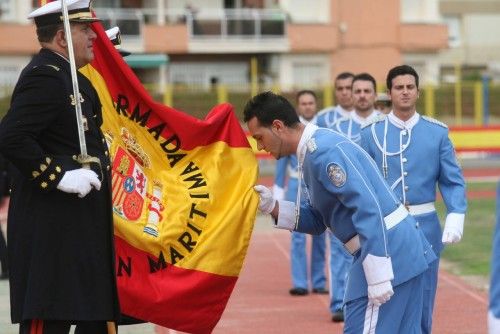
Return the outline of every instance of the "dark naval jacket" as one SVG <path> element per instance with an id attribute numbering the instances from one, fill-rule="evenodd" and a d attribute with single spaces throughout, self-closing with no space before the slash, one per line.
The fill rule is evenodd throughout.
<path id="1" fill-rule="evenodd" d="M 10 109 L 0 124 L 0 151 L 14 166 L 8 225 L 8 246 L 10 270 L 11 316 L 14 323 L 29 319 L 78 320 L 84 321 L 117 319 L 119 311 L 115 277 L 109 153 L 100 127 L 102 123 L 101 106 L 97 93 L 88 80 L 78 72 L 81 105 L 84 117 L 85 137 L 88 155 L 99 158 L 101 165 L 91 164 L 102 182 L 100 192 L 94 189 L 84 198 L 60 191 L 56 187 L 66 171 L 77 169 L 82 165 L 74 160 L 80 151 L 69 62 L 61 56 L 47 49 L 42 49 L 22 72 L 13 93 Z"/>

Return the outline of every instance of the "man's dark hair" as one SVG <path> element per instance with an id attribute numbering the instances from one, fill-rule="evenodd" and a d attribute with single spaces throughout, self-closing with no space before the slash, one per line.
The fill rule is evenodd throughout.
<path id="1" fill-rule="evenodd" d="M 294 108 L 288 100 L 282 96 L 269 91 L 256 95 L 247 102 L 244 108 L 244 121 L 246 122 L 250 121 L 253 117 L 256 117 L 260 124 L 265 127 L 271 126 L 274 120 L 281 120 L 286 126 L 290 127 L 300 122 L 297 114 Z"/>
<path id="2" fill-rule="evenodd" d="M 376 82 L 373 76 L 368 73 L 364 72 L 366 73 L 361 73 L 354 76 L 353 79 L 352 83 L 354 84 L 355 81 L 368 81 L 372 82 L 374 90 L 375 93 L 377 89 L 376 84 Z"/>
<path id="3" fill-rule="evenodd" d="M 392 90 L 392 81 L 396 76 L 405 75 L 410 75 L 414 76 L 417 89 L 419 86 L 419 77 L 417 73 L 411 66 L 407 65 L 401 65 L 393 68 L 388 72 L 386 80 L 386 85 L 388 90 Z"/>
<path id="4" fill-rule="evenodd" d="M 59 24 L 55 24 L 38 27 L 37 26 L 36 34 L 37 32 L 38 41 L 42 43 L 43 42 L 48 43 L 52 41 L 58 30 L 63 29 L 63 24 L 61 23 Z"/>
<path id="5" fill-rule="evenodd" d="M 342 80 L 350 78 L 354 78 L 354 74 L 350 72 L 343 72 L 339 74 L 338 74 L 335 79 L 335 82 L 339 80 Z"/>
<path id="6" fill-rule="evenodd" d="M 310 90 L 300 90 L 296 95 L 296 99 L 297 103 L 299 99 L 302 95 L 309 95 L 313 96 L 316 101 L 317 99 L 317 97 L 314 91 Z"/>

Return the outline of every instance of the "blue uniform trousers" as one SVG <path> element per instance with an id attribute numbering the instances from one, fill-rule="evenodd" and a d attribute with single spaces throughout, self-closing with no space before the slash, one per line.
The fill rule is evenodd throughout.
<path id="1" fill-rule="evenodd" d="M 292 283 L 294 288 L 300 288 L 309 289 L 308 278 L 308 266 L 306 246 L 307 234 L 296 232 L 292 232 L 291 239 L 291 263 Z M 313 289 L 321 289 L 325 288 L 326 279 L 325 270 L 325 249 L 326 245 L 325 240 L 325 233 L 318 235 L 312 235 L 311 258 L 311 262 L 310 266 L 311 270 L 310 274 L 312 286 Z"/>
<path id="2" fill-rule="evenodd" d="M 345 290 L 346 281 L 349 269 L 352 263 L 352 256 L 346 250 L 344 246 L 337 237 L 336 237 L 328 230 L 328 234 L 330 241 L 330 259 L 329 263 L 330 267 L 330 309 L 331 313 L 337 312 L 342 310 Z"/>
<path id="3" fill-rule="evenodd" d="M 423 273 L 395 287 L 394 288 L 394 294 L 389 301 L 383 304 L 379 307 L 369 305 L 367 297 L 358 298 L 349 302 L 345 305 L 345 321 L 344 334 L 376 334 L 380 333 L 385 334 L 421 334 L 421 319 L 423 302 Z M 420 294 L 416 291 L 422 291 Z"/>
<path id="4" fill-rule="evenodd" d="M 306 241 L 307 234 L 296 232 L 292 232 L 291 237 L 291 244 L 290 255 L 292 282 L 293 288 L 298 288 L 309 289 L 308 278 L 308 266 Z M 326 232 L 319 235 L 312 235 L 311 257 L 310 270 L 310 277 L 313 289 L 320 289 L 325 288 L 326 279 L 325 270 L 325 253 L 326 245 L 325 238 Z M 290 178 L 288 182 L 287 191 L 285 195 L 286 200 L 295 202 L 298 189 L 298 182 L 297 178 Z"/>
<path id="5" fill-rule="evenodd" d="M 439 264 L 439 257 L 438 259 L 429 264 L 429 268 L 423 275 L 424 287 L 423 292 L 424 296 L 423 305 L 423 309 L 421 325 L 421 334 L 430 334 L 432 331 L 432 317 L 437 287 Z"/>
<path id="6" fill-rule="evenodd" d="M 430 334 L 432 331 L 432 319 L 438 280 L 439 262 L 440 257 L 443 246 L 441 239 L 441 230 L 438 216 L 436 212 L 435 212 L 414 216 L 428 241 L 430 242 L 438 259 L 429 264 L 429 268 L 424 274 L 424 295 L 422 321 L 421 330 L 423 334 Z"/>

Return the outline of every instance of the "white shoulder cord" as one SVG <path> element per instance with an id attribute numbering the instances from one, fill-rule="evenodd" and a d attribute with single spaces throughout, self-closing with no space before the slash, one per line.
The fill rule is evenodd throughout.
<path id="1" fill-rule="evenodd" d="M 352 121 L 349 117 L 345 117 L 344 116 L 337 118 L 334 123 L 331 124 L 334 125 L 338 133 L 339 133 L 349 138 L 350 140 L 351 129 L 352 125 Z M 347 133 L 343 132 L 341 127 L 339 126 L 341 125 L 343 121 L 349 121 L 349 123 Z"/>
<path id="2" fill-rule="evenodd" d="M 302 165 L 307 147 L 308 146 L 304 145 L 299 153 L 299 156 L 297 157 L 298 163 L 297 161 L 298 179 L 298 190 L 296 198 L 295 213 L 295 225 L 294 230 L 296 230 L 298 226 L 300 215 L 300 207 L 302 191 L 303 173 L 303 169 Z"/>
<path id="3" fill-rule="evenodd" d="M 403 180 L 403 197 L 404 195 L 404 188 L 403 165 L 403 159 L 402 154 L 406 148 L 410 145 L 412 132 L 411 129 L 405 129 L 405 131 L 408 131 L 408 139 L 406 143 L 407 144 L 403 144 L 403 137 L 404 131 L 400 131 L 400 147 L 399 151 L 395 152 L 387 152 L 387 143 L 388 121 L 387 117 L 384 121 L 384 137 L 383 146 L 381 146 L 375 131 L 375 123 L 371 127 L 372 135 L 377 146 L 383 155 L 382 160 L 382 170 L 384 178 L 387 179 L 388 175 L 388 166 L 387 157 L 389 156 L 400 155 L 401 176 L 391 187 L 393 190 L 397 185 L 397 184 Z"/>
<path id="4" fill-rule="evenodd" d="M 347 136 L 350 140 L 351 139 L 352 131 L 352 117 L 349 117 L 349 121 L 348 128 Z"/>
<path id="5" fill-rule="evenodd" d="M 330 128 L 336 123 L 337 119 L 337 113 L 334 108 L 334 110 L 332 112 L 325 114 L 325 123 L 328 129 L 329 128 Z M 330 121 L 330 116 L 333 116 L 333 121 Z M 329 115 L 329 114 L 333 114 L 334 115 Z"/>

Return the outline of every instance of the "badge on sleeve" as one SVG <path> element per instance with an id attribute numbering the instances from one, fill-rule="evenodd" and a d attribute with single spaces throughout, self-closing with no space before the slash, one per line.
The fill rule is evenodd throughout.
<path id="1" fill-rule="evenodd" d="M 337 187 L 341 187 L 345 184 L 346 180 L 347 177 L 345 172 L 341 166 L 337 164 L 333 163 L 330 163 L 327 167 L 327 173 L 329 178 L 333 184 Z"/>

